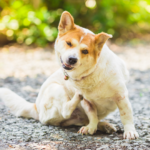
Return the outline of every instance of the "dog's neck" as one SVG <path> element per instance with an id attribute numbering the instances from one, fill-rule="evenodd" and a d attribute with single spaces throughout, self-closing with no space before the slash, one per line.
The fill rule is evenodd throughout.
<path id="1" fill-rule="evenodd" d="M 97 64 L 93 67 L 94 68 L 87 71 L 86 72 L 86 73 L 82 73 L 81 77 L 79 78 L 73 78 L 69 76 L 67 72 L 63 69 L 65 78 L 67 81 L 68 79 L 73 81 L 76 82 L 81 82 L 79 81 L 83 80 L 88 77 L 91 76 L 96 69 L 97 68 Z M 88 72 L 89 73 L 87 73 L 87 72 Z"/>
<path id="2" fill-rule="evenodd" d="M 79 82 L 79 81 L 83 80 L 87 77 L 91 75 L 90 74 L 94 73 L 93 72 L 87 75 L 83 76 L 79 79 L 73 78 L 69 76 L 65 70 L 64 71 L 64 77 L 65 75 L 64 79 L 66 80 L 70 79 L 70 80 Z"/>
<path id="3" fill-rule="evenodd" d="M 71 82 L 71 83 L 75 88 L 80 89 L 91 89 L 97 85 L 99 83 L 97 82 L 99 77 L 97 76 L 98 72 L 98 66 L 96 65 L 94 69 L 90 72 L 84 76 L 83 76 L 79 79 L 75 79 L 71 77 L 69 77 L 68 81 Z"/>

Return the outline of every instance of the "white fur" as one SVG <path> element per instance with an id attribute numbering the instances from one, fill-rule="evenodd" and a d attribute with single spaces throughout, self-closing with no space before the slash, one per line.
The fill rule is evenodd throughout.
<path id="1" fill-rule="evenodd" d="M 95 34 L 91 31 L 85 28 L 81 27 L 83 30 L 85 34 L 82 36 L 79 42 L 80 44 L 83 39 L 87 34 L 88 33 L 93 34 L 93 35 Z"/>

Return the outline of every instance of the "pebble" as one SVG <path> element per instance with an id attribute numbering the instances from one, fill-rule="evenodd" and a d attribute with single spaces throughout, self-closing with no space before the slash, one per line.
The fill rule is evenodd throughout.
<path id="1" fill-rule="evenodd" d="M 104 145 L 100 147 L 95 150 L 102 150 L 103 149 L 108 150 L 108 148 L 109 150 L 108 145 Z"/>
<path id="2" fill-rule="evenodd" d="M 112 139 L 114 140 L 120 140 L 120 138 L 116 137 L 114 138 Z"/>
<path id="3" fill-rule="evenodd" d="M 149 142 L 150 142 L 150 138 L 146 138 L 146 141 Z"/>
<path id="4" fill-rule="evenodd" d="M 110 140 L 111 139 L 106 137 L 101 140 L 104 142 L 109 142 Z"/>

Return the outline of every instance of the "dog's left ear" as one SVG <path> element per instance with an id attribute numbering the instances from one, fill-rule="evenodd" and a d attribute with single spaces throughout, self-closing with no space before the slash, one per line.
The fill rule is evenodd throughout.
<path id="1" fill-rule="evenodd" d="M 106 41 L 110 38 L 112 38 L 112 36 L 113 35 L 109 34 L 103 32 L 101 33 L 100 33 L 96 35 L 95 36 L 95 43 L 96 49 L 101 50 Z"/>
<path id="2" fill-rule="evenodd" d="M 58 28 L 59 32 L 59 35 L 61 35 L 65 33 L 74 28 L 74 20 L 72 16 L 69 12 L 65 11 L 64 11 L 61 16 L 61 17 Z"/>

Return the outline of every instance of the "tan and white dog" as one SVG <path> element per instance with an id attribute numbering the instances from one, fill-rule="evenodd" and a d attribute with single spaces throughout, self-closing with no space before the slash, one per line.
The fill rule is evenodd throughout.
<path id="1" fill-rule="evenodd" d="M 4 88 L 0 88 L 0 98 L 4 101 L 5 105 L 9 107 L 12 113 L 17 116 L 21 116 L 29 118 L 33 118 L 39 120 L 41 123 L 59 126 L 59 125 L 63 126 L 76 125 L 82 126 L 78 133 L 87 134 L 94 134 L 98 130 L 109 132 L 113 132 L 117 129 L 108 122 L 99 122 L 111 112 L 118 108 L 120 112 L 121 120 L 124 126 L 124 133 L 123 137 L 127 139 L 134 139 L 139 137 L 134 126 L 132 110 L 128 95 L 128 91 L 126 87 L 126 83 L 129 77 L 129 74 L 123 61 L 114 54 L 105 44 L 108 39 L 112 37 L 111 35 L 105 33 L 95 34 L 87 29 L 86 29 L 74 24 L 74 20 L 70 13 L 65 11 L 62 14 L 59 25 L 59 33 L 55 43 L 55 49 L 57 58 L 61 68 L 48 78 L 42 86 L 36 101 L 36 103 L 30 103 L 25 100 L 8 89 Z M 68 80 L 64 80 L 64 77 L 68 78 Z"/>

